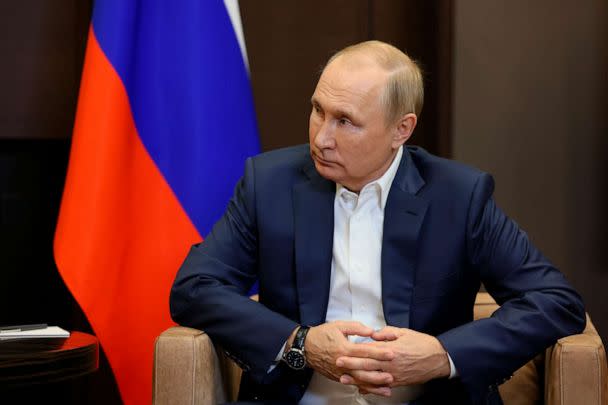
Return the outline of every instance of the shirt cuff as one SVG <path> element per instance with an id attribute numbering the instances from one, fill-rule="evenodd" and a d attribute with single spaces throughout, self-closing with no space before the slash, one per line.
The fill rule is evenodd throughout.
<path id="1" fill-rule="evenodd" d="M 448 352 L 447 354 L 450 366 L 450 374 L 448 378 L 451 379 L 455 377 L 459 376 L 457 369 L 456 369 L 452 359 Z"/>
<path id="2" fill-rule="evenodd" d="M 267 373 L 268 373 L 272 372 L 277 365 L 281 360 L 283 356 L 284 351 L 286 347 L 286 343 L 288 342 L 285 342 L 279 352 L 275 358 L 274 363 L 270 365 L 267 371 Z"/>

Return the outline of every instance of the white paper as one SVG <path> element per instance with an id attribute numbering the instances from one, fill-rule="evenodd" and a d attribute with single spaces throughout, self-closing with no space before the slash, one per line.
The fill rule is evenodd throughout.
<path id="1" fill-rule="evenodd" d="M 49 326 L 42 329 L 26 330 L 22 331 L 16 330 L 6 330 L 0 331 L 0 340 L 16 339 L 39 338 L 66 338 L 70 336 L 69 332 L 59 327 L 55 326 Z"/>

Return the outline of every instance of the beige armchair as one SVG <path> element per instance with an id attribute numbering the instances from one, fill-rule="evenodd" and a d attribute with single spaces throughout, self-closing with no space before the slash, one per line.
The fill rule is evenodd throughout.
<path id="1" fill-rule="evenodd" d="M 505 405 L 523 405 L 543 403 L 553 405 L 608 405 L 608 386 L 606 356 L 603 344 L 589 317 L 587 317 L 587 325 L 582 334 L 565 337 L 514 373 L 513 378 L 499 387 Z M 153 387 L 153 403 L 157 405 L 174 404 L 208 405 L 236 400 L 241 371 L 221 350 L 216 350 L 208 336 L 202 331 L 181 327 L 172 327 L 161 334 L 157 339 L 155 345 Z M 498 307 L 488 293 L 479 293 L 475 305 L 475 319 L 487 317 Z"/>

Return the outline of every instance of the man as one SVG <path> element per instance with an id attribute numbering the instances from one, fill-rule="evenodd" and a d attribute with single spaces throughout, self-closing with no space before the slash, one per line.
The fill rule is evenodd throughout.
<path id="1" fill-rule="evenodd" d="M 245 172 L 226 211 L 204 243 L 193 247 L 177 276 L 171 295 L 171 314 L 179 324 L 204 329 L 244 370 L 240 393 L 241 400 L 309 404 L 374 403 L 451 404 L 470 403 L 501 403 L 496 387 L 524 363 L 560 337 L 582 331 L 585 319 L 581 299 L 560 274 L 536 249 L 521 230 L 497 208 L 492 198 L 493 179 L 483 172 L 431 155 L 419 148 L 403 146 L 414 131 L 422 105 L 423 91 L 421 74 L 416 64 L 395 47 L 373 40 L 345 48 L 329 60 L 313 93 L 309 132 L 310 144 L 263 154 L 247 161 Z M 472 322 L 472 306 L 481 281 L 502 307 L 490 318 Z M 246 295 L 255 280 L 259 280 L 259 302 L 251 301 Z"/>

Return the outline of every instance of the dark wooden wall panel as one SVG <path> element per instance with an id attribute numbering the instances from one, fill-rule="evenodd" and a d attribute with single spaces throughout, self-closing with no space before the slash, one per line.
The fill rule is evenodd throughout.
<path id="1" fill-rule="evenodd" d="M 451 55 L 452 39 L 452 27 L 451 0 L 428 1 L 410 0 L 379 0 L 371 2 L 371 32 L 373 38 L 391 43 L 407 53 L 410 57 L 419 63 L 424 73 L 425 89 L 425 104 L 414 135 L 410 142 L 424 147 L 433 153 L 446 157 L 451 156 L 451 144 L 450 140 L 452 63 Z"/>
<path id="2" fill-rule="evenodd" d="M 608 305 L 603 291 L 608 284 L 608 271 L 604 253 L 608 245 L 608 162 L 605 155 L 608 148 L 608 3 L 604 0 L 583 0 L 574 7 L 566 0 L 491 2 L 483 0 L 467 0 L 455 4 L 454 71 L 454 154 L 456 158 L 492 173 L 496 180 L 495 198 L 498 204 L 524 228 L 533 241 L 566 275 L 582 295 L 591 316 L 605 342 L 608 338 Z"/>
<path id="3" fill-rule="evenodd" d="M 4 55 L 0 64 L 0 84 L 3 92 L 0 98 L 0 138 L 66 138 L 71 134 L 91 8 L 91 0 L 25 0 L 21 1 L 0 1 L 0 55 Z"/>
<path id="4" fill-rule="evenodd" d="M 367 40 L 367 1 L 359 0 L 305 1 L 241 0 L 240 4 L 244 30 L 249 58 L 252 83 L 263 150 L 308 142 L 308 119 L 310 112 L 310 98 L 314 90 L 320 69 L 332 53 L 352 43 Z"/>

